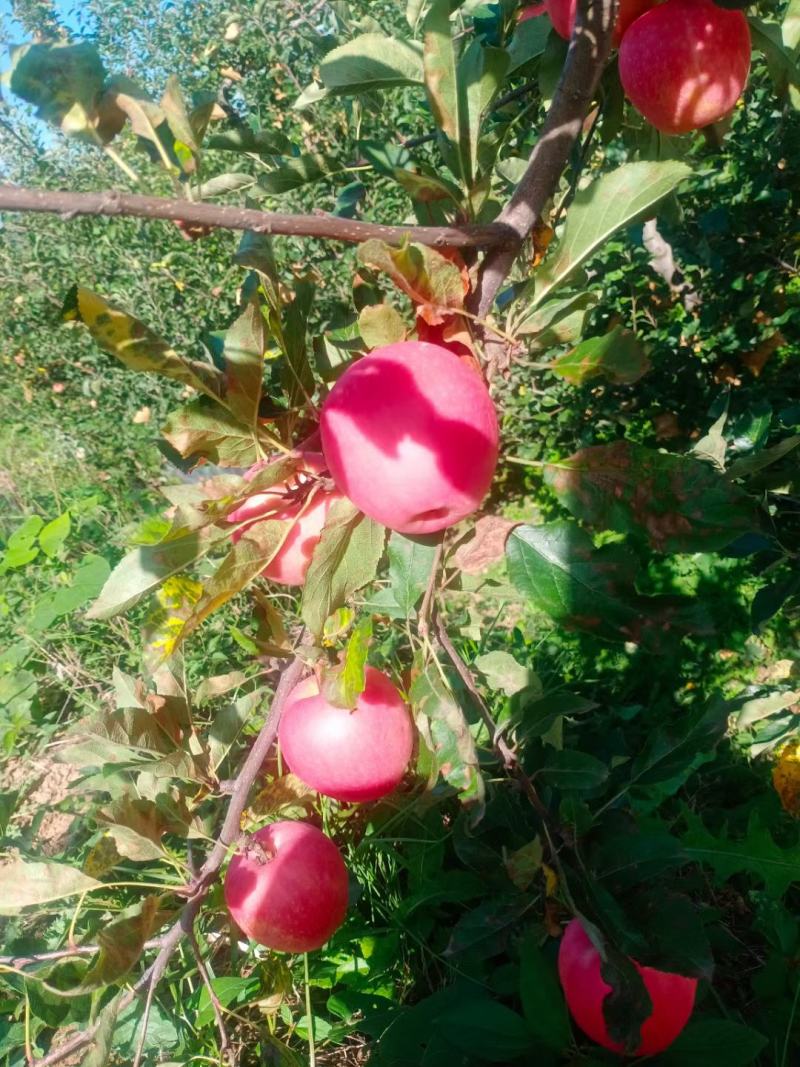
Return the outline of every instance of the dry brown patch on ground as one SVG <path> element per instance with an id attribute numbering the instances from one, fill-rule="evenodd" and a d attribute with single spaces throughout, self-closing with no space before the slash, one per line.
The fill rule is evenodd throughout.
<path id="1" fill-rule="evenodd" d="M 11 820 L 11 825 L 24 829 L 31 824 L 40 811 L 46 810 L 37 830 L 35 841 L 44 855 L 55 856 L 64 850 L 74 818 L 70 813 L 51 810 L 68 796 L 70 783 L 79 775 L 76 768 L 56 762 L 46 755 L 35 757 L 13 757 L 0 766 L 0 787 L 5 791 L 19 791 L 22 798 Z"/>

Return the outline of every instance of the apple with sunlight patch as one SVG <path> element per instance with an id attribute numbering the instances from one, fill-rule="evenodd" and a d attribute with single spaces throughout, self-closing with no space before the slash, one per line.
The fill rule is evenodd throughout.
<path id="1" fill-rule="evenodd" d="M 636 20 L 625 35 L 619 53 L 619 71 L 623 89 L 632 103 L 650 123 L 663 133 L 680 134 L 703 128 L 725 117 L 733 109 L 747 82 L 751 58 L 751 39 L 747 19 L 741 11 L 724 9 L 710 0 L 667 0 Z"/>
<path id="2" fill-rule="evenodd" d="M 546 6 L 555 30 L 562 37 L 569 40 L 573 32 L 577 9 L 577 0 L 547 0 Z M 637 18 L 654 6 L 657 0 L 621 0 L 619 11 L 612 40 L 613 47 L 618 47 L 626 31 Z"/>
<path id="3" fill-rule="evenodd" d="M 260 493 L 256 493 L 228 516 L 228 523 L 238 523 L 250 519 L 254 521 L 231 534 L 235 544 L 257 520 L 284 520 L 293 524 L 275 557 L 263 571 L 263 576 L 280 584 L 299 586 L 303 584 L 329 512 L 335 503 L 342 498 L 341 494 L 318 487 L 311 494 L 315 478 L 326 469 L 322 453 L 304 453 L 302 469 L 289 480 Z M 255 464 L 243 477 L 250 482 L 270 460 Z"/>
<path id="4" fill-rule="evenodd" d="M 391 529 L 411 535 L 427 534 L 448 528 L 478 509 L 490 486 L 498 457 L 498 425 L 494 405 L 479 374 L 451 351 L 427 342 L 405 341 L 377 349 L 348 368 L 328 395 L 321 412 L 322 447 L 330 473 L 338 489 L 366 514 Z"/>
<path id="5" fill-rule="evenodd" d="M 384 673 L 367 667 L 365 688 L 353 710 L 330 704 L 321 693 L 315 678 L 311 677 L 300 683 L 287 698 L 278 732 L 281 752 L 290 770 L 306 784 L 321 793 L 341 801 L 360 803 L 374 801 L 392 792 L 402 779 L 413 751 L 414 731 L 409 711 L 400 694 Z"/>
<path id="6" fill-rule="evenodd" d="M 262 828 L 254 834 L 244 852 L 233 856 L 227 872 L 224 885 L 225 901 L 234 921 L 249 938 L 273 950 L 295 953 L 308 952 L 321 947 L 344 921 L 349 893 L 347 869 L 335 844 L 314 826 L 303 822 L 280 821 Z"/>
<path id="7" fill-rule="evenodd" d="M 576 1024 L 592 1041 L 613 1052 L 624 1053 L 624 1047 L 611 1038 L 603 1013 L 603 1003 L 613 988 L 602 979 L 600 954 L 578 919 L 574 919 L 566 928 L 559 947 L 558 973 L 569 1010 Z M 644 966 L 633 961 L 652 1001 L 652 1011 L 642 1026 L 637 1056 L 655 1055 L 665 1050 L 676 1040 L 691 1018 L 698 980 Z"/>

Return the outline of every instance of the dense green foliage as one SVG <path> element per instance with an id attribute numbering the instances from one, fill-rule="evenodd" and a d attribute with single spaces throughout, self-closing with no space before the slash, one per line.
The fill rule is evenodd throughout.
<path id="1" fill-rule="evenodd" d="M 4 215 L 0 236 L 0 829 L 9 871 L 0 870 L 0 1062 L 17 1067 L 106 1012 L 111 1053 L 98 1047 L 83 1063 L 131 1062 L 141 1038 L 145 1063 L 221 1063 L 215 1012 L 188 942 L 175 954 L 142 1036 L 141 1000 L 114 1019 L 115 996 L 152 958 L 144 944 L 179 914 L 182 887 L 219 829 L 225 790 L 264 719 L 280 667 L 303 616 L 332 657 L 353 648 L 353 622 L 373 617 L 370 659 L 406 685 L 422 735 L 418 762 L 399 793 L 367 809 L 336 804 L 300 788 L 272 757 L 245 817 L 248 831 L 274 817 L 310 817 L 340 844 L 352 876 L 349 919 L 325 949 L 307 959 L 272 954 L 236 938 L 216 886 L 202 911 L 196 932 L 239 1064 L 301 1064 L 308 1056 L 310 1003 L 317 1062 L 481 1066 L 487 1063 L 615 1063 L 570 1026 L 554 970 L 559 924 L 577 910 L 640 962 L 701 978 L 696 1016 L 677 1044 L 655 1062 L 676 1067 L 792 1064 L 800 1054 L 798 881 L 800 877 L 800 762 L 796 758 L 800 403 L 796 367 L 800 341 L 800 116 L 797 112 L 797 45 L 777 47 L 783 16 L 800 20 L 797 1 L 749 5 L 771 28 L 729 129 L 673 140 L 654 135 L 622 101 L 613 66 L 553 205 L 558 224 L 516 268 L 496 316 L 513 339 L 511 363 L 492 379 L 503 428 L 503 456 L 486 514 L 517 522 L 503 554 L 485 543 L 489 525 L 464 524 L 446 541 L 439 614 L 546 810 L 545 818 L 503 766 L 475 696 L 417 623 L 435 557 L 394 534 L 379 570 L 365 562 L 346 605 L 318 583 L 302 597 L 247 580 L 222 585 L 215 572 L 228 551 L 199 481 L 179 476 L 201 459 L 238 470 L 258 458 L 272 433 L 291 445 L 312 425 L 297 380 L 319 400 L 323 383 L 396 322 L 361 314 L 385 299 L 410 332 L 419 304 L 445 304 L 435 282 L 400 262 L 391 281 L 385 247 L 345 248 L 295 239 L 257 240 L 219 231 L 192 242 L 169 223 Z M 419 38 L 424 3 L 197 2 L 85 3 L 63 30 L 51 4 L 17 0 L 15 30 L 91 41 L 110 75 L 127 74 L 158 101 L 173 74 L 187 103 L 217 107 L 200 153 L 183 151 L 170 130 L 156 143 L 125 128 L 107 151 L 47 127 L 16 97 L 0 121 L 0 178 L 18 183 L 81 190 L 131 186 L 156 195 L 181 193 L 287 211 L 317 210 L 384 222 L 494 219 L 519 177 L 545 112 L 566 49 L 534 20 L 514 37 L 514 2 L 462 3 L 454 27 L 485 49 L 518 42 L 471 145 L 436 132 L 420 76 L 385 90 L 357 83 L 330 59 L 333 48 L 368 32 Z M 225 334 L 250 306 L 269 325 L 258 419 L 234 433 L 213 397 L 228 403 Z M 171 531 L 164 496 L 214 541 L 207 557 L 191 546 L 158 591 L 136 587 L 126 558 L 147 553 Z M 153 330 L 144 351 L 167 375 L 136 374 L 97 343 L 97 309 L 88 290 Z M 652 267 L 645 222 L 652 214 L 684 277 L 672 286 Z M 213 415 L 197 429 L 197 392 L 156 338 L 194 363 Z M 100 943 L 100 954 L 29 963 L 29 955 Z M 319 77 L 330 94 L 300 110 L 291 103 Z M 636 988 L 620 1029 L 629 1038 L 642 1017 Z M 445 320 L 462 339 L 471 326 L 457 304 Z M 228 474 L 221 509 L 245 490 Z M 196 434 L 183 456 L 176 418 Z M 209 589 L 223 604 L 208 618 Z M 126 319 L 116 341 L 137 333 Z"/>

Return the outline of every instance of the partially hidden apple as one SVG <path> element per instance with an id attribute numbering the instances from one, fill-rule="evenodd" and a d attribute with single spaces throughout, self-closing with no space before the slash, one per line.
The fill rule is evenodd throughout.
<path id="1" fill-rule="evenodd" d="M 546 7 L 554 28 L 559 35 L 569 40 L 573 32 L 577 9 L 577 0 L 546 0 Z M 636 19 L 656 4 L 658 0 L 621 0 L 619 11 L 612 40 L 613 47 L 619 47 L 621 41 L 627 30 Z"/>
<path id="2" fill-rule="evenodd" d="M 574 919 L 566 928 L 561 941 L 558 960 L 559 977 L 569 1010 L 576 1024 L 588 1037 L 599 1045 L 616 1053 L 624 1053 L 624 1047 L 611 1038 L 603 1013 L 603 1003 L 612 989 L 602 978 L 600 954 L 578 919 Z M 649 1056 L 662 1052 L 673 1043 L 688 1023 L 694 1007 L 697 980 L 648 967 L 644 967 L 633 961 L 652 1000 L 652 1012 L 642 1026 L 637 1056 Z"/>
<path id="3" fill-rule="evenodd" d="M 411 535 L 423 535 L 450 527 L 477 509 L 490 487 L 498 456 L 498 427 L 495 409 L 481 376 L 470 366 L 444 347 L 420 341 L 406 341 L 379 348 L 350 366 L 339 379 L 323 404 L 320 425 L 323 453 L 337 488 L 367 515 L 394 530 Z"/>
<path id="4" fill-rule="evenodd" d="M 313 496 L 309 498 L 309 490 L 314 477 L 324 473 L 325 465 L 322 453 L 304 453 L 302 469 L 289 480 L 261 493 L 256 493 L 228 516 L 228 522 L 235 523 L 254 520 L 234 532 L 231 539 L 236 543 L 256 521 L 269 519 L 287 521 L 293 524 L 275 557 L 263 571 L 263 576 L 281 584 L 298 586 L 303 584 L 326 520 L 333 505 L 342 498 L 338 492 L 317 488 Z M 251 481 L 265 464 L 260 463 L 253 466 L 245 475 L 245 480 Z"/>
<path id="5" fill-rule="evenodd" d="M 278 729 L 281 752 L 290 770 L 306 784 L 321 793 L 341 801 L 360 803 L 374 801 L 392 792 L 401 781 L 412 754 L 414 739 L 414 730 L 409 711 L 400 694 L 385 674 L 373 668 L 367 668 L 365 688 L 353 710 L 335 706 L 326 700 L 313 676 L 300 683 L 288 696 Z"/>
<path id="6" fill-rule="evenodd" d="M 244 853 L 235 854 L 229 865 L 224 884 L 225 899 L 232 918 L 248 937 L 273 950 L 295 953 L 311 952 L 324 944 L 344 921 L 348 900 L 348 873 L 337 846 L 314 826 L 304 822 L 279 821 L 262 828 L 254 834 Z"/>
<path id="7" fill-rule="evenodd" d="M 530 19 L 541 16 L 547 13 L 547 3 L 543 0 L 543 2 L 535 3 L 522 8 L 517 15 L 517 22 L 521 23 Z"/>
<path id="8" fill-rule="evenodd" d="M 733 109 L 747 82 L 751 58 L 751 39 L 747 19 L 742 11 L 722 8 L 710 0 L 667 0 L 636 20 L 625 35 L 619 53 L 619 72 L 624 91 L 637 110 L 659 131 L 669 134 L 685 133 L 705 127 L 725 117 Z"/>

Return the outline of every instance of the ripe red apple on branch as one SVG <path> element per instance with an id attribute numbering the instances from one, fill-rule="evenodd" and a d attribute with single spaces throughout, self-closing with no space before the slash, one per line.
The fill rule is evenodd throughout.
<path id="1" fill-rule="evenodd" d="M 668 0 L 637 18 L 626 32 L 620 48 L 619 69 L 621 82 L 628 98 L 647 120 L 660 131 L 669 134 L 686 133 L 709 125 L 723 118 L 733 109 L 747 82 L 751 58 L 751 41 L 748 23 L 743 11 L 726 9 L 709 0 Z"/>
<path id="2" fill-rule="evenodd" d="M 282 754 L 291 771 L 318 792 L 342 801 L 361 803 L 377 800 L 393 791 L 401 781 L 412 754 L 414 734 L 410 713 L 400 694 L 384 673 L 367 667 L 365 688 L 353 710 L 335 706 L 326 700 L 313 676 L 301 682 L 288 697 L 281 720 L 279 738 Z"/>
<path id="3" fill-rule="evenodd" d="M 445 348 L 425 342 L 405 341 L 377 349 L 348 368 L 335 385 L 321 409 L 322 447 L 331 475 L 339 490 L 367 515 L 394 530 L 409 534 L 427 534 L 450 527 L 477 509 L 490 487 L 498 456 L 498 428 L 495 409 L 484 382 L 474 369 Z"/>
<path id="4" fill-rule="evenodd" d="M 577 0 L 547 0 L 546 7 L 554 28 L 559 35 L 568 40 L 572 36 L 577 12 Z M 619 11 L 612 41 L 613 47 L 618 47 L 627 29 L 637 18 L 656 4 L 659 0 L 621 0 Z"/>
<path id="5" fill-rule="evenodd" d="M 315 950 L 327 941 L 344 920 L 348 901 L 348 876 L 346 867 L 335 844 L 314 826 L 302 822 L 280 821 L 262 828 L 253 837 L 245 853 L 234 855 L 225 877 L 224 896 L 232 918 L 248 937 L 273 950 L 296 953 Z"/>
<path id="6" fill-rule="evenodd" d="M 578 1027 L 594 1042 L 614 1052 L 623 1053 L 625 1049 L 611 1038 L 603 1012 L 603 1003 L 613 988 L 603 980 L 601 972 L 602 963 L 600 954 L 578 919 L 574 919 L 566 928 L 560 944 L 558 963 L 559 977 L 570 1013 Z M 652 1012 L 642 1026 L 637 1056 L 654 1055 L 663 1051 L 673 1043 L 685 1027 L 693 1011 L 698 980 L 644 966 L 633 961 L 652 1001 Z"/>
<path id="7" fill-rule="evenodd" d="M 273 559 L 263 571 L 265 577 L 281 584 L 298 586 L 304 583 L 314 550 L 319 542 L 326 519 L 334 503 L 342 497 L 339 493 L 316 487 L 310 497 L 314 478 L 325 471 L 325 462 L 322 453 L 304 453 L 303 468 L 287 482 L 281 483 L 264 492 L 255 494 L 227 517 L 230 524 L 252 519 L 253 523 L 259 520 L 283 520 L 293 524 L 284 542 Z M 266 463 L 262 462 L 254 465 L 243 477 L 250 482 Z M 250 526 L 244 526 L 232 533 L 232 541 L 238 542 Z"/>

